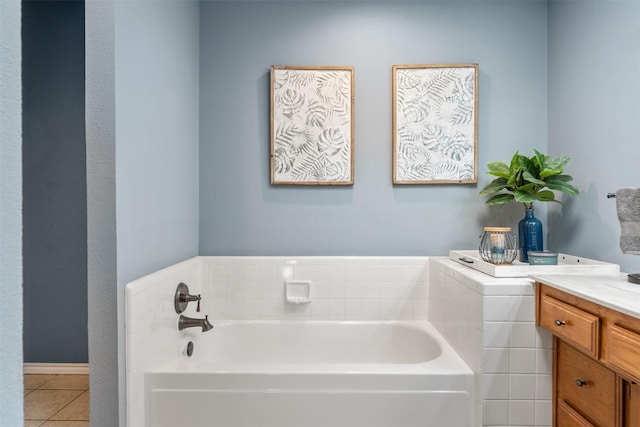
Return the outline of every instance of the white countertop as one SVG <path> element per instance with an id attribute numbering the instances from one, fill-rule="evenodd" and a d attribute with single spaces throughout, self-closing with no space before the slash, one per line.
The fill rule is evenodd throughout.
<path id="1" fill-rule="evenodd" d="M 628 282 L 626 273 L 621 273 L 617 275 L 577 275 L 555 274 L 537 274 L 529 276 L 533 279 L 544 283 L 552 287 L 606 307 L 640 319 L 640 284 L 635 284 Z"/>

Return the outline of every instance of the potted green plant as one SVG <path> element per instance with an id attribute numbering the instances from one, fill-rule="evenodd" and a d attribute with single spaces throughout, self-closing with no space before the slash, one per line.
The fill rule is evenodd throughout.
<path id="1" fill-rule="evenodd" d="M 574 179 L 563 173 L 565 167 L 572 159 L 568 156 L 549 157 L 533 149 L 534 155 L 529 158 L 516 152 L 508 165 L 501 162 L 492 162 L 487 165 L 489 174 L 497 177 L 481 190 L 480 195 L 490 196 L 485 203 L 489 205 L 501 205 L 514 201 L 523 203 L 525 208 L 525 217 L 519 223 L 519 238 L 520 260 L 528 263 L 528 251 L 543 251 L 542 226 L 540 221 L 534 217 L 534 201 L 562 203 L 555 196 L 554 190 L 571 195 L 578 195 L 580 191 L 569 183 Z"/>

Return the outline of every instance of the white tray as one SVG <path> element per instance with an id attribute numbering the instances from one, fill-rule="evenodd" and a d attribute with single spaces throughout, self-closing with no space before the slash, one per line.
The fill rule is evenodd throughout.
<path id="1" fill-rule="evenodd" d="M 478 250 L 451 250 L 449 254 L 450 259 L 476 270 L 495 277 L 502 277 L 506 278 L 515 277 L 527 277 L 531 274 L 589 274 L 614 275 L 620 272 L 620 265 L 559 253 L 558 254 L 558 265 L 532 265 L 514 260 L 513 264 L 496 265 L 483 261 L 479 254 Z"/>

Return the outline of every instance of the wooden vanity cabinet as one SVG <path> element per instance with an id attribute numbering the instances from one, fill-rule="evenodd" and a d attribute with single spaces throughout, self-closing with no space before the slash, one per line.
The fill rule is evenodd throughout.
<path id="1" fill-rule="evenodd" d="M 557 368 L 556 373 L 556 398 L 583 415 L 585 419 L 592 421 L 594 425 L 602 427 L 616 427 L 614 409 L 616 404 L 615 398 L 616 382 L 615 373 L 561 340 L 557 340 L 556 345 Z"/>
<path id="2" fill-rule="evenodd" d="M 536 286 L 536 323 L 553 334 L 553 426 L 558 427 L 640 427 L 640 319 L 616 311 L 538 282 Z"/>
<path id="3" fill-rule="evenodd" d="M 623 381 L 623 397 L 625 426 L 640 426 L 640 384 L 633 382 Z"/>
<path id="4" fill-rule="evenodd" d="M 554 422 L 554 426 L 575 427 L 594 427 L 594 425 L 583 417 L 576 411 L 563 401 L 558 401 L 555 411 Z"/>

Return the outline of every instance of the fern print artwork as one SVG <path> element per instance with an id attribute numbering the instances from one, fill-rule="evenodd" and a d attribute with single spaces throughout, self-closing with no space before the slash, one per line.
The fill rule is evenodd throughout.
<path id="1" fill-rule="evenodd" d="M 353 67 L 295 67 L 273 66 L 271 70 L 271 184 L 306 185 L 353 185 Z"/>
<path id="2" fill-rule="evenodd" d="M 477 183 L 477 90 L 478 64 L 468 65 L 406 65 L 393 67 L 393 184 L 402 184 Z"/>

